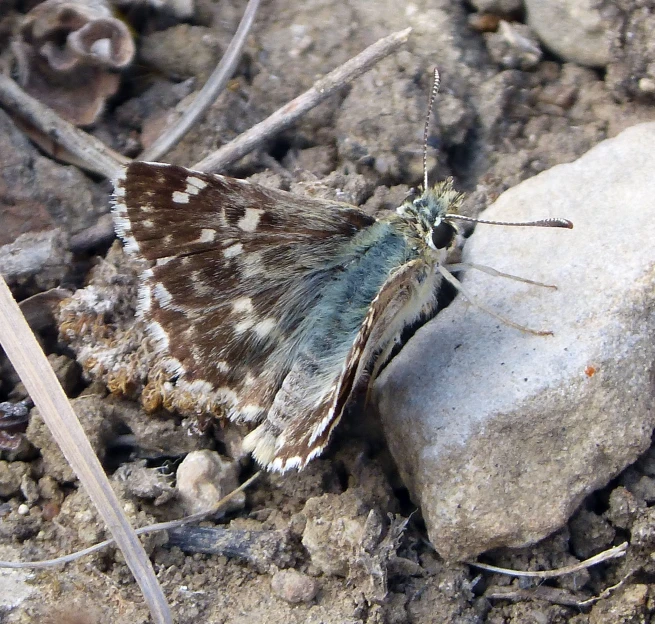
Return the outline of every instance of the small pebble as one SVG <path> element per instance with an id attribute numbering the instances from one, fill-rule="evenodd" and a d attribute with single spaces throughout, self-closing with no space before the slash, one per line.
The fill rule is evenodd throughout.
<path id="1" fill-rule="evenodd" d="M 44 504 L 42 508 L 42 516 L 45 521 L 50 521 L 58 515 L 61 510 L 60 505 L 55 502 L 51 501 Z"/>
<path id="2" fill-rule="evenodd" d="M 22 505 L 21 503 L 17 509 L 18 514 L 23 515 L 28 515 L 30 510 L 29 506 L 28 505 L 23 503 Z"/>
<path id="3" fill-rule="evenodd" d="M 292 569 L 287 570 L 280 570 L 273 575 L 271 582 L 271 588 L 274 594 L 280 598 L 292 604 L 296 604 L 309 602 L 314 599 L 318 591 L 319 587 L 316 580 L 304 574 Z"/>
<path id="4" fill-rule="evenodd" d="M 177 490 L 179 498 L 188 513 L 195 513 L 211 509 L 215 503 L 239 486 L 238 477 L 239 467 L 238 463 L 223 457 L 214 451 L 206 450 L 190 452 L 177 469 Z M 220 512 L 221 516 L 225 511 L 241 509 L 245 503 L 245 494 L 242 492 L 234 497 Z"/>

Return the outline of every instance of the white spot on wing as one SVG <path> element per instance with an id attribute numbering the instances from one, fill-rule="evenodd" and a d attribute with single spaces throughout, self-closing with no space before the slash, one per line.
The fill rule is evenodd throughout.
<path id="1" fill-rule="evenodd" d="M 140 316 L 147 312 L 151 309 L 152 303 L 152 295 L 150 286 L 147 284 L 142 284 L 139 290 L 138 297 L 138 306 L 137 315 Z"/>
<path id="2" fill-rule="evenodd" d="M 259 416 L 265 410 L 260 405 L 250 404 L 237 408 L 243 418 L 251 420 Z"/>
<path id="3" fill-rule="evenodd" d="M 253 309 L 252 299 L 249 297 L 241 297 L 232 302 L 232 311 L 235 313 L 242 313 L 251 312 Z"/>
<path id="4" fill-rule="evenodd" d="M 276 326 L 276 320 L 270 316 L 255 324 L 253 330 L 259 338 L 263 338 L 270 334 Z"/>
<path id="5" fill-rule="evenodd" d="M 309 440 L 309 444 L 312 445 L 325 430 L 328 426 L 332 425 L 330 431 L 332 430 L 338 421 L 338 419 L 335 419 L 335 412 L 333 406 L 328 413 L 315 428 Z"/>
<path id="6" fill-rule="evenodd" d="M 326 446 L 322 445 L 316 447 L 310 451 L 305 460 L 304 465 L 305 465 L 311 460 L 322 453 L 325 447 Z"/>
<path id="7" fill-rule="evenodd" d="M 117 204 L 115 207 L 115 215 L 114 220 L 117 232 L 121 238 L 125 238 L 131 230 L 131 223 L 129 219 L 126 215 L 126 210 L 124 206 Z"/>
<path id="8" fill-rule="evenodd" d="M 223 253 L 224 257 L 229 258 L 235 257 L 242 253 L 243 249 L 243 245 L 241 243 L 237 243 L 231 246 L 224 249 Z"/>
<path id="9" fill-rule="evenodd" d="M 189 201 L 189 196 L 186 192 L 174 191 L 172 195 L 172 201 L 175 203 L 183 204 L 187 204 Z"/>
<path id="10" fill-rule="evenodd" d="M 125 250 L 129 253 L 134 254 L 140 254 L 140 249 L 139 244 L 133 236 L 127 236 L 127 235 L 123 237 L 124 245 Z"/>
<path id="11" fill-rule="evenodd" d="M 122 167 L 113 182 L 114 188 L 114 196 L 117 198 L 121 198 L 125 196 L 125 189 L 124 184 L 127 172 L 127 167 Z"/>
<path id="12" fill-rule="evenodd" d="M 281 472 L 285 472 L 290 469 L 295 468 L 300 469 L 307 462 L 298 456 L 285 459 L 284 461 L 282 458 L 277 458 L 273 461 L 271 465 L 274 470 Z"/>
<path id="13" fill-rule="evenodd" d="M 246 436 L 243 441 L 243 447 L 245 451 L 250 451 L 256 460 L 264 466 L 268 466 L 274 463 L 276 440 L 275 436 L 262 424 Z"/>
<path id="14" fill-rule="evenodd" d="M 257 251 L 246 254 L 242 260 L 241 269 L 242 275 L 244 279 L 255 277 L 261 274 L 263 270 L 261 258 L 261 252 Z"/>
<path id="15" fill-rule="evenodd" d="M 161 363 L 164 369 L 172 375 L 174 376 L 184 374 L 185 370 L 181 363 L 177 358 L 168 357 L 163 359 Z"/>
<path id="16" fill-rule="evenodd" d="M 169 339 L 167 334 L 163 328 L 158 322 L 154 321 L 150 321 L 148 325 L 148 329 L 155 345 L 158 351 L 168 350 L 169 346 Z"/>
<path id="17" fill-rule="evenodd" d="M 235 391 L 228 387 L 224 386 L 225 387 L 218 388 L 216 392 L 219 397 L 225 402 L 234 405 L 237 401 L 237 395 Z"/>
<path id="18" fill-rule="evenodd" d="M 210 393 L 213 389 L 212 385 L 208 382 L 204 380 L 197 379 L 192 381 L 181 381 L 177 384 L 181 389 L 189 392 L 193 394 L 197 394 L 206 395 Z"/>
<path id="19" fill-rule="evenodd" d="M 214 241 L 216 237 L 216 230 L 208 228 L 203 228 L 201 231 L 201 236 L 193 242 L 198 243 L 209 243 Z"/>
<path id="20" fill-rule="evenodd" d="M 159 303 L 163 308 L 168 308 L 172 306 L 173 299 L 171 294 L 163 284 L 158 282 L 154 284 L 153 288 L 153 292 L 154 296 Z"/>
<path id="21" fill-rule="evenodd" d="M 236 223 L 241 230 L 249 232 L 254 232 L 257 228 L 259 222 L 263 211 L 261 209 L 251 208 L 246 208 L 245 215 Z"/>
<path id="22" fill-rule="evenodd" d="M 216 363 L 216 369 L 220 372 L 224 373 L 228 373 L 231 369 L 230 365 L 225 361 L 221 360 Z"/>
<path id="23" fill-rule="evenodd" d="M 246 373 L 245 378 L 244 376 L 243 383 L 244 387 L 248 387 L 253 385 L 255 383 L 256 379 L 251 373 Z"/>
<path id="24" fill-rule="evenodd" d="M 195 176 L 191 176 L 187 178 L 187 184 L 185 192 L 190 195 L 196 195 L 209 184 L 201 179 Z"/>
<path id="25" fill-rule="evenodd" d="M 250 316 L 235 325 L 234 329 L 236 334 L 240 334 L 251 328 L 255 324 L 255 319 Z"/>

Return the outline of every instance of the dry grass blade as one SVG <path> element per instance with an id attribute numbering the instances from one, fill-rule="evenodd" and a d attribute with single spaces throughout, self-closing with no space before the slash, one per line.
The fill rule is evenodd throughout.
<path id="1" fill-rule="evenodd" d="M 627 551 L 628 543 L 625 542 L 620 545 L 604 551 L 586 560 L 573 565 L 552 570 L 538 571 L 522 571 L 503 568 L 476 562 L 466 562 L 467 564 L 477 568 L 510 576 L 519 577 L 541 578 L 544 579 L 558 577 L 573 573 L 600 563 L 607 560 L 624 556 Z"/>
<path id="2" fill-rule="evenodd" d="M 39 131 L 43 138 L 51 141 L 54 146 L 60 146 L 75 157 L 75 163 L 85 169 L 102 175 L 111 179 L 117 175 L 121 166 L 128 163 L 129 159 L 108 148 L 103 143 L 64 120 L 51 109 L 25 93 L 20 86 L 8 77 L 0 74 L 0 104 L 29 126 Z M 42 145 L 47 152 L 47 146 Z"/>
<path id="3" fill-rule="evenodd" d="M 260 0 L 250 0 L 237 30 L 220 62 L 211 75 L 192 103 L 177 122 L 138 157 L 139 160 L 150 161 L 157 161 L 177 144 L 212 104 L 223 90 L 236 68 L 240 59 L 242 50 L 258 9 Z"/>
<path id="4" fill-rule="evenodd" d="M 367 71 L 374 65 L 397 49 L 406 42 L 411 32 L 411 27 L 381 39 L 315 83 L 313 87 L 281 108 L 270 116 L 233 140 L 220 148 L 192 167 L 198 171 L 217 172 L 250 152 L 267 138 L 291 125 L 311 109 L 348 83 Z"/>
<path id="5" fill-rule="evenodd" d="M 56 441 L 109 528 L 142 590 L 155 623 L 172 623 L 171 613 L 147 555 L 124 513 L 94 452 L 69 402 L 41 348 L 36 340 L 4 280 L 0 276 L 0 343 L 16 370 Z"/>

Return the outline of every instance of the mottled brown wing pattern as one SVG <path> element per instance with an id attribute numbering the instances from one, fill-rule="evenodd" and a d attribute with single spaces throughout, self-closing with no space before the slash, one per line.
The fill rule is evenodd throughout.
<path id="1" fill-rule="evenodd" d="M 144 272 L 138 312 L 143 316 L 158 347 L 167 357 L 166 361 L 179 386 L 195 393 L 205 394 L 230 406 L 230 417 L 253 421 L 262 420 L 271 408 L 285 378 L 297 360 L 299 325 L 319 302 L 323 285 L 344 267 L 344 244 L 375 220 L 351 206 L 302 198 L 234 179 L 191 171 L 180 167 L 151 163 L 132 163 L 115 183 L 114 214 L 118 233 L 124 239 L 127 250 L 152 262 L 152 267 Z"/>

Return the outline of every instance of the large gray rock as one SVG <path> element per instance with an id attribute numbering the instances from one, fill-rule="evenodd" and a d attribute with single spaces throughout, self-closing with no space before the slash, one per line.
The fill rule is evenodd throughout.
<path id="1" fill-rule="evenodd" d="M 604 18 L 595 0 L 525 0 L 528 23 L 547 47 L 565 60 L 593 67 L 605 67 L 610 59 L 610 42 L 608 34 L 609 24 Z"/>
<path id="2" fill-rule="evenodd" d="M 574 163 L 557 166 L 504 193 L 483 217 L 515 221 L 556 215 L 572 219 L 574 230 L 506 228 L 480 225 L 464 249 L 468 260 L 559 286 L 557 292 L 471 271 L 464 280 L 466 289 L 494 311 L 533 328 L 553 330 L 554 335 L 542 337 L 521 333 L 468 304 L 462 296 L 421 329 L 387 368 L 376 385 L 375 397 L 389 446 L 415 501 L 421 505 L 432 543 L 445 558 L 464 560 L 496 546 L 521 546 L 539 540 L 563 525 L 586 495 L 605 484 L 649 447 L 655 420 L 653 405 L 653 364 L 655 355 L 655 156 L 655 123 L 633 126 L 615 138 L 602 142 Z"/>

